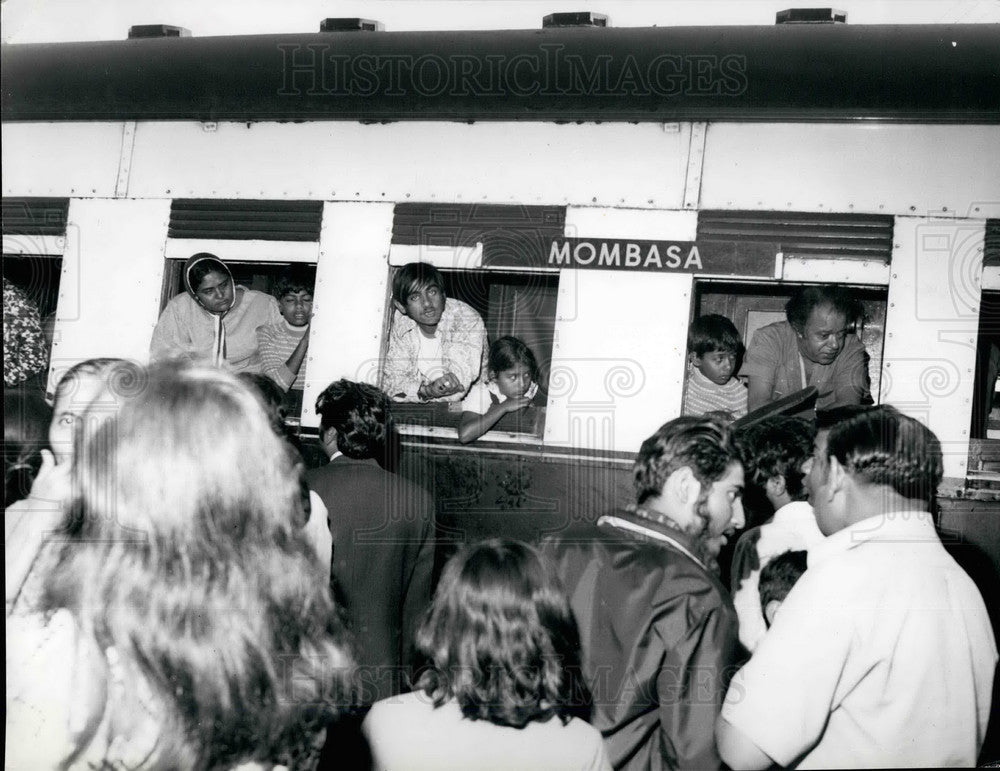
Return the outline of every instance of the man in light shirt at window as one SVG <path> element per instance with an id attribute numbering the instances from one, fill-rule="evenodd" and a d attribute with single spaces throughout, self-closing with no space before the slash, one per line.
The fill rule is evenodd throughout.
<path id="1" fill-rule="evenodd" d="M 396 311 L 389 337 L 389 345 L 383 368 L 382 389 L 394 400 L 407 402 L 430 401 L 459 401 L 484 370 L 486 351 L 486 331 L 481 317 L 472 307 L 456 299 L 446 297 L 443 276 L 434 266 L 419 261 L 403 266 L 393 278 L 393 298 Z"/>

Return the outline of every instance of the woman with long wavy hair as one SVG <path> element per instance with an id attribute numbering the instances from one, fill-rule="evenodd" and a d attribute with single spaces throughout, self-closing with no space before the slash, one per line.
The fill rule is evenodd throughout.
<path id="1" fill-rule="evenodd" d="M 432 605 L 417 635 L 417 648 L 430 662 L 417 680 L 415 692 L 375 703 L 363 724 L 377 769 L 539 769 L 574 771 L 611 769 L 600 733 L 580 718 L 588 713 L 589 694 L 580 676 L 580 643 L 575 619 L 560 585 L 535 549 L 519 541 L 494 539 L 463 549 L 446 564 Z"/>
<path id="2" fill-rule="evenodd" d="M 66 539 L 54 568 L 46 577 L 42 614 L 8 620 L 7 762 L 27 767 L 68 768 L 219 769 L 272 766 L 309 753 L 336 712 L 338 685 L 350 660 L 340 642 L 341 629 L 326 582 L 317 581 L 316 556 L 303 536 L 300 487 L 288 456 L 257 399 L 236 378 L 220 370 L 174 363 L 149 369 L 142 389 L 126 401 L 116 417 L 77 433 Z"/>

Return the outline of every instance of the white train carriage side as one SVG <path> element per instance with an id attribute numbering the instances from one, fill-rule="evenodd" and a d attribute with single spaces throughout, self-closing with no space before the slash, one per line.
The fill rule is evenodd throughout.
<path id="1" fill-rule="evenodd" d="M 378 382 L 390 321 L 392 271 L 417 258 L 443 270 L 451 291 L 481 310 L 491 336 L 516 333 L 530 340 L 543 363 L 545 406 L 530 425 L 502 424 L 474 446 L 458 445 L 453 414 L 445 408 L 410 407 L 401 414 L 407 450 L 425 459 L 453 516 L 525 514 L 522 530 L 593 514 L 628 488 L 629 458 L 652 429 L 681 412 L 688 321 L 703 311 L 729 314 L 744 335 L 776 317 L 792 290 L 806 283 L 852 286 L 869 313 L 862 336 L 872 356 L 874 397 L 925 421 L 943 441 L 947 479 L 942 494 L 951 524 L 999 555 L 1000 525 L 991 459 L 1000 455 L 989 436 L 989 347 L 1000 332 L 988 311 L 1000 296 L 1000 256 L 994 235 L 1000 218 L 1000 29 L 999 25 L 869 26 L 822 24 L 733 27 L 600 28 L 586 15 L 576 25 L 503 32 L 410 32 L 356 31 L 207 38 L 173 36 L 94 43 L 8 45 L 3 48 L 3 171 L 5 272 L 21 267 L 44 284 L 56 317 L 50 379 L 76 361 L 98 355 L 145 359 L 159 311 L 179 286 L 177 264 L 195 252 L 211 251 L 234 265 L 239 278 L 265 288 L 280 266 L 300 261 L 318 269 L 301 430 L 315 430 L 314 397 L 338 376 Z"/>

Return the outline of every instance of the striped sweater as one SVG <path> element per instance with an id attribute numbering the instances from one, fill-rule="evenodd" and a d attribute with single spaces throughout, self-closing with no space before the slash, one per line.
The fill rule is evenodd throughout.
<path id="1" fill-rule="evenodd" d="M 283 318 L 279 323 L 261 326 L 256 330 L 263 372 L 286 391 L 292 388 L 300 390 L 305 387 L 305 360 L 296 375 L 285 365 L 303 336 L 308 330 L 308 326 L 292 327 Z"/>
<path id="2" fill-rule="evenodd" d="M 732 378 L 725 384 L 720 386 L 708 379 L 696 368 L 692 367 L 688 381 L 682 409 L 682 415 L 702 415 L 709 412 L 722 411 L 732 414 L 734 420 L 746 415 L 748 408 L 748 393 L 746 387 L 736 378 Z"/>

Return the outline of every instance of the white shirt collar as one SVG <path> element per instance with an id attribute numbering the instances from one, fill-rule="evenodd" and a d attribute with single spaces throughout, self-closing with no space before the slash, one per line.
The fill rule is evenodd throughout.
<path id="1" fill-rule="evenodd" d="M 879 541 L 891 544 L 914 543 L 940 543 L 934 524 L 932 515 L 926 511 L 912 510 L 914 511 L 897 511 L 876 515 L 857 522 L 827 537 L 824 542 L 818 545 L 810 552 L 809 567 L 855 548 L 862 544 Z"/>

